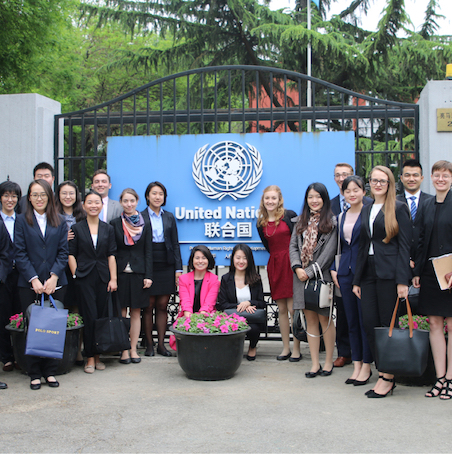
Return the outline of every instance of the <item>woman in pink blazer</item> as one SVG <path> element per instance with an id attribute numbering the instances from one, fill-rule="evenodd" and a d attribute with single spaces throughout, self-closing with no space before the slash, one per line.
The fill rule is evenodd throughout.
<path id="1" fill-rule="evenodd" d="M 193 313 L 199 312 L 204 313 L 214 311 L 220 285 L 220 283 L 216 275 L 208 271 L 214 268 L 215 261 L 211 253 L 207 247 L 203 245 L 198 245 L 192 249 L 188 264 L 189 272 L 180 276 L 179 283 L 179 292 L 181 311 L 184 316 L 189 316 Z"/>

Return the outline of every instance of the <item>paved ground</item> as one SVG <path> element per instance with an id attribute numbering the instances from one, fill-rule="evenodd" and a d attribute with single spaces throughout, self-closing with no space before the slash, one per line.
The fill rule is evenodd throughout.
<path id="1" fill-rule="evenodd" d="M 274 357 L 280 352 L 280 342 L 261 342 L 255 363 L 244 360 L 235 377 L 227 381 L 201 382 L 187 379 L 178 365 L 177 358 L 144 357 L 140 364 L 120 365 L 114 357 L 106 358 L 107 369 L 87 376 L 80 367 L 60 378 L 61 388 L 53 389 L 44 386 L 38 391 L 30 391 L 28 378 L 18 372 L 0 373 L 0 380 L 8 382 L 9 389 L 0 391 L 0 452 L 182 452 L 186 453 L 275 452 L 343 452 L 452 452 L 451 429 L 452 402 L 423 398 L 426 389 L 398 385 L 393 395 L 383 399 L 367 399 L 363 394 L 370 386 L 358 387 L 346 386 L 344 382 L 351 372 L 351 366 L 335 370 L 331 377 L 304 378 L 304 372 L 310 368 L 307 344 L 303 348 L 304 359 L 299 363 L 277 362 Z M 375 373 L 370 383 L 376 382 Z"/>

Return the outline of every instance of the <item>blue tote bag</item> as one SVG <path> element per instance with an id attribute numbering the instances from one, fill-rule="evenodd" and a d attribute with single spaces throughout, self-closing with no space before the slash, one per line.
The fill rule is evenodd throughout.
<path id="1" fill-rule="evenodd" d="M 53 297 L 49 295 L 50 303 L 46 301 L 47 307 L 44 303 L 44 295 L 42 295 L 41 304 L 33 304 L 28 307 L 27 312 L 29 321 L 26 342 L 25 354 L 34 356 L 58 359 L 63 357 L 64 348 L 66 333 L 68 310 L 63 308 L 58 309 Z"/>

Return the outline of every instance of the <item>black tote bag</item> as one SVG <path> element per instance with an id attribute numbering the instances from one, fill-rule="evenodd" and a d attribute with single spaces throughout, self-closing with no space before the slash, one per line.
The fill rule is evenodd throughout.
<path id="1" fill-rule="evenodd" d="M 397 300 L 390 326 L 391 327 L 378 327 L 374 328 L 375 333 L 376 359 L 378 370 L 381 372 L 406 376 L 421 376 L 426 369 L 429 350 L 429 331 L 413 328 L 413 321 L 411 307 L 407 298 L 406 301 L 409 325 L 409 329 L 394 328 L 399 302 L 399 298 Z"/>
<path id="2" fill-rule="evenodd" d="M 99 353 L 116 352 L 129 349 L 131 348 L 126 320 L 122 317 L 120 307 L 116 297 L 115 299 L 116 303 L 115 305 L 117 316 L 113 316 L 113 300 L 112 295 L 109 291 L 108 296 L 108 317 L 95 320 L 94 323 L 94 340 L 96 352 Z"/>

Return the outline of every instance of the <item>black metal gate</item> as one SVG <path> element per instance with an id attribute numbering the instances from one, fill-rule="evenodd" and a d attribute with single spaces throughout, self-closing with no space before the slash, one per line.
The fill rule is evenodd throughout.
<path id="1" fill-rule="evenodd" d="M 242 133 L 249 132 L 296 131 L 355 131 L 356 172 L 364 178 L 374 165 L 382 164 L 392 168 L 397 181 L 401 164 L 404 160 L 418 156 L 419 105 L 382 100 L 348 90 L 327 82 L 292 71 L 260 66 L 218 66 L 185 71 L 156 80 L 114 99 L 91 108 L 55 116 L 55 156 L 56 182 L 64 171 L 64 178 L 76 182 L 83 194 L 94 171 L 105 166 L 108 136 L 183 134 L 229 132 Z M 307 84 L 309 80 L 312 85 L 311 103 L 307 102 Z"/>
<path id="2" fill-rule="evenodd" d="M 386 101 L 351 91 L 321 80 L 291 71 L 259 66 L 221 66 L 201 68 L 183 72 L 158 79 L 110 101 L 87 109 L 55 116 L 55 137 L 54 150 L 56 181 L 61 181 L 60 174 L 76 183 L 84 196 L 94 171 L 106 165 L 107 137 L 133 135 L 197 134 L 226 132 L 243 133 L 249 132 L 355 131 L 356 173 L 365 177 L 374 165 L 383 164 L 392 169 L 397 182 L 403 160 L 418 157 L 419 105 Z M 266 334 L 279 332 L 276 306 L 270 300 L 267 307 L 269 324 Z M 169 316 L 172 321 L 177 314 L 177 302 L 173 299 L 169 307 Z M 312 99 L 307 103 L 307 81 L 312 83 Z"/>

